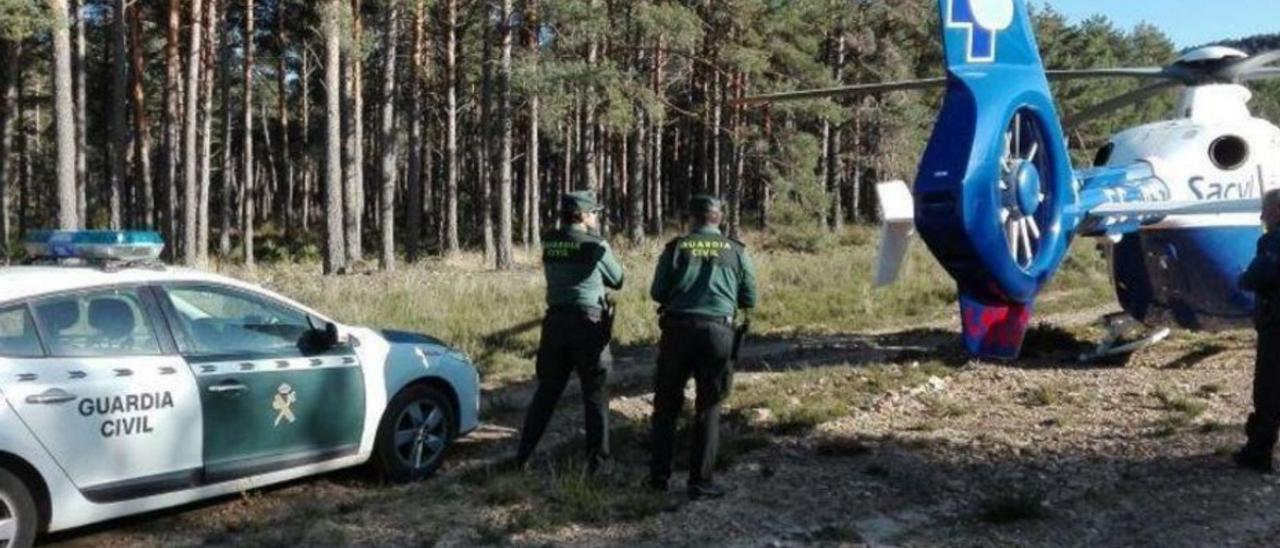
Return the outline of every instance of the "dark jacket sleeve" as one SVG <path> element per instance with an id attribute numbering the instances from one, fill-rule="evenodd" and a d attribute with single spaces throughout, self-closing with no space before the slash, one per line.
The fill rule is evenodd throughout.
<path id="1" fill-rule="evenodd" d="M 1269 234 L 1259 240 L 1256 256 L 1239 280 L 1239 286 L 1244 290 L 1256 292 L 1266 292 L 1275 289 L 1280 283 L 1280 255 L 1276 248 L 1277 238 Z"/>
<path id="2" fill-rule="evenodd" d="M 668 244 L 658 260 L 650 290 L 650 295 L 653 300 L 660 304 L 665 304 L 670 297 L 671 285 L 672 264 L 675 246 L 672 244 Z"/>

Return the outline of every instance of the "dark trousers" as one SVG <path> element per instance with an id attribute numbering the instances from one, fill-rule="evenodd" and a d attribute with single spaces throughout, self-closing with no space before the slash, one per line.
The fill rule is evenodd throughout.
<path id="1" fill-rule="evenodd" d="M 527 411 L 518 457 L 522 463 L 531 456 L 549 424 L 559 399 L 574 371 L 578 374 L 581 386 L 587 436 L 587 450 L 594 463 L 609 459 L 609 400 L 608 381 L 612 360 L 607 333 L 599 310 L 554 309 L 549 311 L 542 324 L 541 341 L 536 360 L 537 389 Z"/>
<path id="2" fill-rule="evenodd" d="M 731 356 L 734 334 L 731 324 L 723 319 L 675 317 L 668 316 L 661 321 L 662 333 L 656 372 L 654 409 L 652 421 L 652 449 L 651 476 L 654 481 L 664 482 L 670 479 L 677 421 L 684 405 L 684 389 L 691 375 L 696 385 L 695 420 L 689 482 L 695 484 L 711 482 L 718 450 L 721 406 L 730 392 L 732 379 Z"/>
<path id="3" fill-rule="evenodd" d="M 1260 328 L 1258 332 L 1258 339 L 1253 390 L 1254 411 L 1249 417 L 1245 428 L 1248 439 L 1246 451 L 1255 455 L 1270 457 L 1277 441 L 1277 436 L 1280 431 L 1280 328 L 1274 327 Z"/>

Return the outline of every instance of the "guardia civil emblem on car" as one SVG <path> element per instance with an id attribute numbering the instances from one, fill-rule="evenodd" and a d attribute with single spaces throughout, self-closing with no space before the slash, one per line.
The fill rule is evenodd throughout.
<path id="1" fill-rule="evenodd" d="M 389 481 L 422 480 L 440 467 L 451 442 L 478 426 L 478 375 L 468 358 L 431 336 L 339 324 L 321 313 L 261 287 L 195 270 L 168 267 L 158 262 L 164 243 L 155 232 L 34 232 L 24 243 L 32 265 L 0 268 L 0 390 L 7 405 L 0 405 L 0 451 L 11 457 L 0 461 L 0 546 L 29 546 L 38 533 L 57 531 L 359 465 L 368 465 Z"/>
<path id="2" fill-rule="evenodd" d="M 297 395 L 289 384 L 281 384 L 277 390 L 277 394 L 273 397 L 272 408 L 278 412 L 274 424 L 279 427 L 282 420 L 291 423 L 296 421 L 292 408 L 297 399 Z"/>

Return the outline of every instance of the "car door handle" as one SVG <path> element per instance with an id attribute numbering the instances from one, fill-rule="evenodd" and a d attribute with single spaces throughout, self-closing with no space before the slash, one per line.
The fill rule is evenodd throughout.
<path id="1" fill-rule="evenodd" d="M 25 401 L 29 404 L 60 404 L 69 402 L 77 399 L 78 397 L 61 389 L 56 388 L 52 388 L 41 394 L 26 396 Z"/>
<path id="2" fill-rule="evenodd" d="M 212 393 L 218 394 L 239 393 L 246 392 L 250 389 L 248 386 L 238 381 L 225 381 L 208 387 L 208 391 Z"/>

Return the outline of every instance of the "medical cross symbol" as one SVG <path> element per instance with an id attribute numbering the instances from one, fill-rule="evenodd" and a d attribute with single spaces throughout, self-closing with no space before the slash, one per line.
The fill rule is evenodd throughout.
<path id="1" fill-rule="evenodd" d="M 966 61 L 972 63 L 990 63 L 996 60 L 997 36 L 999 32 L 1008 28 L 1012 25 L 1014 14 L 1014 0 L 951 0 L 947 16 L 947 28 L 967 30 Z"/>

